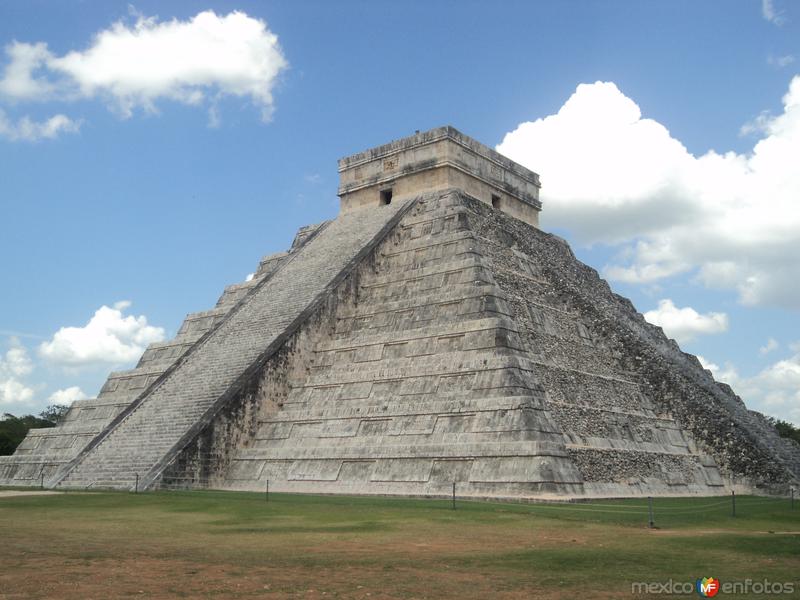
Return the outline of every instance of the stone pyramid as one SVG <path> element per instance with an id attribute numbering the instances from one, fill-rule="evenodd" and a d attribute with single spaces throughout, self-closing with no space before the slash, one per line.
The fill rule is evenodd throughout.
<path id="1" fill-rule="evenodd" d="M 112 374 L 96 399 L 75 403 L 60 427 L 32 431 L 13 457 L 0 457 L 0 484 L 38 483 L 65 488 L 200 487 L 279 491 L 361 494 L 449 495 L 455 482 L 459 496 L 511 498 L 715 494 L 736 490 L 778 492 L 796 480 L 800 471 L 800 447 L 778 437 L 762 416 L 747 410 L 741 400 L 636 311 L 629 301 L 613 293 L 595 271 L 579 262 L 562 239 L 538 230 L 539 176 L 451 128 L 444 126 L 340 160 L 341 214 L 335 220 L 301 229 L 289 251 L 263 259 L 253 280 L 228 287 L 213 310 L 188 316 L 175 340 L 150 346 L 134 370 Z"/>

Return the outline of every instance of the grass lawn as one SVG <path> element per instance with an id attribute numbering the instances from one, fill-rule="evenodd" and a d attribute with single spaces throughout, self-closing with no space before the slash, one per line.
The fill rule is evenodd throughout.
<path id="1" fill-rule="evenodd" d="M 723 581 L 794 582 L 795 594 L 778 597 L 800 597 L 800 501 L 792 512 L 788 500 L 738 496 L 736 518 L 731 517 L 730 498 L 655 499 L 656 529 L 647 529 L 647 500 L 604 501 L 582 504 L 513 504 L 459 501 L 456 511 L 444 500 L 332 497 L 271 494 L 268 504 L 260 494 L 202 491 L 135 494 L 98 492 L 0 498 L 0 598 L 364 598 L 632 598 L 631 582 L 688 582 L 707 575 Z M 753 596 L 719 594 L 718 598 Z"/>

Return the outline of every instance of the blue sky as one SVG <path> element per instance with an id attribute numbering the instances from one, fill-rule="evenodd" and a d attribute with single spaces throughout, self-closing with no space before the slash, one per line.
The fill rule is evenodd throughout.
<path id="1" fill-rule="evenodd" d="M 0 5 L 0 277 L 0 412 L 37 412 L 48 403 L 95 395 L 110 370 L 128 369 L 147 342 L 174 335 L 186 313 L 211 308 L 225 285 L 245 279 L 263 255 L 287 248 L 297 227 L 336 216 L 336 158 L 425 129 L 448 123 L 541 173 L 544 227 L 569 239 L 579 257 L 609 278 L 611 285 L 736 388 L 751 407 L 800 424 L 800 260 L 800 78 L 800 4 L 781 0 L 726 2 L 179 2 L 58 2 L 4 0 Z"/>

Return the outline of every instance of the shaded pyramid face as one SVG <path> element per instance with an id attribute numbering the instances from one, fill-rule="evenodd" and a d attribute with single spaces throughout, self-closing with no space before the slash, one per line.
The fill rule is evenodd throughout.
<path id="1" fill-rule="evenodd" d="M 391 205 L 352 212 L 312 230 L 287 254 L 276 258 L 249 284 L 229 289 L 214 313 L 202 316 L 202 334 L 191 339 L 191 323 L 175 343 L 150 348 L 131 377 L 145 376 L 141 389 L 118 397 L 124 408 L 86 445 L 76 449 L 47 479 L 52 486 L 130 488 L 138 477 L 142 486 L 223 488 L 284 491 L 426 495 L 450 493 L 454 481 L 459 495 L 498 497 L 611 496 L 724 492 L 731 485 L 776 487 L 795 477 L 800 463 L 797 448 L 778 438 L 763 420 L 654 327 L 647 324 L 628 301 L 615 295 L 593 270 L 578 262 L 565 243 L 454 189 L 395 200 Z M 100 397 L 112 398 L 109 386 Z M 34 450 L 28 466 L 37 464 Z"/>

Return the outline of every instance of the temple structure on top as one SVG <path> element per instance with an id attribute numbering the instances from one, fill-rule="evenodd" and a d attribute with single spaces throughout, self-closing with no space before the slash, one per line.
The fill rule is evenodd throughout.
<path id="1" fill-rule="evenodd" d="M 0 457 L 0 484 L 74 488 L 212 488 L 273 491 L 350 494 L 448 495 L 456 484 L 460 496 L 527 499 L 547 497 L 572 498 L 786 491 L 800 477 L 800 447 L 782 438 L 762 415 L 748 410 L 739 397 L 640 315 L 629 301 L 614 293 L 593 269 L 579 262 L 563 239 L 539 230 L 539 176 L 450 127 L 441 127 L 339 160 L 341 211 L 336 219 L 300 228 L 289 250 L 263 257 L 251 280 L 227 286 L 213 309 L 188 314 L 174 339 L 149 346 L 133 369 L 111 373 L 96 398 L 76 402 L 57 428 L 32 430 L 12 457 Z"/>
<path id="2" fill-rule="evenodd" d="M 533 226 L 538 227 L 541 208 L 539 197 L 540 182 L 537 174 L 449 126 L 445 126 L 404 138 L 339 160 L 341 210 L 343 213 L 362 208 L 378 206 L 425 192 L 456 188 L 485 203 Z"/>

